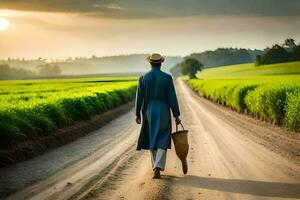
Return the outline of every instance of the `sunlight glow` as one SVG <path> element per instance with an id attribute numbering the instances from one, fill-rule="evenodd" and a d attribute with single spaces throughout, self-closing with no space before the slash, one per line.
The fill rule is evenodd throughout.
<path id="1" fill-rule="evenodd" d="M 2 31 L 7 30 L 9 26 L 9 22 L 6 18 L 0 17 L 0 31 Z"/>

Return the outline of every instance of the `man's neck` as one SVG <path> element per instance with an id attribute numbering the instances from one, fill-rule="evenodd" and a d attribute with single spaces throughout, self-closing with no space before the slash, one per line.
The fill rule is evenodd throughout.
<path id="1" fill-rule="evenodd" d="M 151 69 L 158 70 L 160 70 L 160 67 L 151 67 Z"/>

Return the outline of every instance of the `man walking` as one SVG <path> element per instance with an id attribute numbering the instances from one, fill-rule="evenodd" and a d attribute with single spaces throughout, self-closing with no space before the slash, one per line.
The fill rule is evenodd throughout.
<path id="1" fill-rule="evenodd" d="M 160 178 L 160 172 L 165 169 L 167 150 L 171 148 L 171 134 L 172 130 L 171 125 L 171 117 L 170 108 L 177 125 L 181 123 L 181 121 L 179 117 L 180 113 L 172 77 L 168 74 L 160 70 L 161 66 L 165 59 L 159 54 L 152 54 L 146 58 L 151 66 L 151 70 L 143 76 L 139 78 L 136 100 L 136 121 L 138 124 L 142 124 L 137 146 L 137 150 L 145 149 L 149 149 L 151 153 L 152 169 L 153 167 L 154 174 L 153 178 Z"/>

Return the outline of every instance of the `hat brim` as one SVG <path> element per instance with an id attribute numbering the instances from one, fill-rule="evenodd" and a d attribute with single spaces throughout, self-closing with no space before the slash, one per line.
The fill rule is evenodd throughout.
<path id="1" fill-rule="evenodd" d="M 164 56 L 163 58 L 162 56 L 160 60 L 153 60 L 149 58 L 152 56 L 148 56 L 147 59 L 148 62 L 153 63 L 163 63 L 165 60 Z"/>

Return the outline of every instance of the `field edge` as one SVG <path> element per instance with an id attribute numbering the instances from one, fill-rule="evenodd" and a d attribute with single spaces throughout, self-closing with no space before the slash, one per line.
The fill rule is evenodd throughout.
<path id="1" fill-rule="evenodd" d="M 264 146 L 268 149 L 279 154 L 284 157 L 288 159 L 294 163 L 298 165 L 300 164 L 300 132 L 291 131 L 286 128 L 282 126 L 275 125 L 269 122 L 261 120 L 246 114 L 242 112 L 238 112 L 228 107 L 218 103 L 211 101 L 195 91 L 186 81 L 182 80 L 192 94 L 194 96 L 200 101 L 206 104 L 206 106 L 210 109 L 212 108 L 220 113 L 225 116 L 227 116 L 222 119 L 226 119 L 226 123 L 227 122 L 239 130 L 239 126 L 236 124 L 242 125 L 242 127 L 247 127 L 243 125 L 246 123 L 252 128 L 241 129 L 242 134 L 253 141 Z M 256 127 L 265 127 L 265 132 L 256 132 L 254 131 Z"/>
<path id="2" fill-rule="evenodd" d="M 58 130 L 53 134 L 46 136 L 37 138 L 34 140 L 29 142 L 11 141 L 10 148 L 0 149 L 0 168 L 5 167 L 9 165 L 24 161 L 37 156 L 43 154 L 52 149 L 57 148 L 71 142 L 92 132 L 104 126 L 121 115 L 125 113 L 130 111 L 134 105 L 134 101 L 130 101 L 130 102 L 119 106 L 113 109 L 107 111 L 101 114 L 91 117 L 91 119 L 76 122 L 74 125 L 63 128 Z"/>

